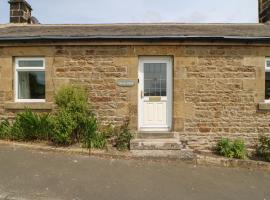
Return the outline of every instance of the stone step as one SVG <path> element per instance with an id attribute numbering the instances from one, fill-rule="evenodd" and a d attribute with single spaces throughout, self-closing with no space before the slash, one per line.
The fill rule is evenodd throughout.
<path id="1" fill-rule="evenodd" d="M 182 149 L 182 145 L 180 141 L 178 139 L 174 138 L 156 139 L 143 139 L 138 138 L 131 140 L 130 146 L 131 150 L 180 150 Z"/>
<path id="2" fill-rule="evenodd" d="M 138 138 L 131 140 L 130 146 L 131 152 L 134 156 L 139 157 L 163 158 L 170 158 L 177 159 L 192 160 L 196 157 L 193 151 L 189 149 L 186 149 L 186 147 L 179 139 L 175 138 L 152 139 L 146 138 L 148 139 L 142 138 Z"/>
<path id="3" fill-rule="evenodd" d="M 172 132 L 138 132 L 136 136 L 137 139 L 165 139 L 174 138 L 175 134 Z"/>
<path id="4" fill-rule="evenodd" d="M 196 154 L 191 150 L 186 149 L 184 150 L 131 150 L 132 155 L 139 158 L 158 158 L 173 159 L 177 159 L 190 161 L 195 162 L 196 160 Z"/>

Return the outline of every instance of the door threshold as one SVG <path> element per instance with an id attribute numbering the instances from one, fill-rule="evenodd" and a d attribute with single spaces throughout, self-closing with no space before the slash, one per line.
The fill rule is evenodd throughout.
<path id="1" fill-rule="evenodd" d="M 160 132 L 154 131 L 139 131 L 137 134 L 137 138 L 142 139 L 164 139 L 173 138 L 175 137 L 175 133 L 174 132 L 164 131 Z"/>

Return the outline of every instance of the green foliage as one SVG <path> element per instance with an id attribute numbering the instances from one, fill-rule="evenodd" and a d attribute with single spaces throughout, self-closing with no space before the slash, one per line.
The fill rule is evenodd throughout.
<path id="1" fill-rule="evenodd" d="M 237 159 L 245 159 L 245 158 L 247 154 L 246 147 L 244 141 L 237 139 L 233 142 L 232 149 L 232 153 L 233 151 L 234 155 L 233 157 Z"/>
<path id="2" fill-rule="evenodd" d="M 4 119 L 0 124 L 0 139 L 10 139 L 11 131 L 12 126 L 11 125 L 9 121 L 7 120 L 9 119 Z"/>
<path id="3" fill-rule="evenodd" d="M 116 128 L 113 124 L 109 124 L 106 128 L 101 129 L 95 116 L 91 111 L 88 101 L 87 91 L 81 87 L 68 85 L 61 88 L 55 96 L 55 101 L 58 106 L 57 112 L 52 115 L 48 114 L 37 114 L 28 109 L 21 113 L 18 114 L 12 124 L 7 120 L 3 120 L 0 124 L 0 139 L 8 139 L 22 141 L 44 140 L 52 142 L 57 145 L 70 145 L 81 141 L 84 147 L 90 149 L 94 148 L 99 149 L 104 149 L 107 145 L 107 141 L 109 141 L 120 150 L 125 150 L 129 148 L 130 140 L 134 137 L 128 128 L 129 124 L 127 120 L 120 129 Z"/>
<path id="4" fill-rule="evenodd" d="M 233 153 L 231 149 L 232 145 L 228 138 L 223 138 L 218 142 L 217 146 L 217 150 L 218 154 L 219 154 L 226 157 L 231 158 L 233 158 Z"/>
<path id="5" fill-rule="evenodd" d="M 82 138 L 84 134 L 84 129 L 83 131 L 85 121 L 87 121 L 88 117 L 92 115 L 90 111 L 90 107 L 88 102 L 88 98 L 87 91 L 82 87 L 70 85 L 66 85 L 68 86 L 63 86 L 57 93 L 55 96 L 55 101 L 58 106 L 60 110 L 64 110 L 69 113 L 71 114 L 74 124 L 75 122 L 75 127 L 72 134 L 72 142 L 79 142 Z"/>
<path id="6" fill-rule="evenodd" d="M 81 87 L 77 86 L 67 85 L 68 86 L 63 86 L 57 93 L 55 97 L 55 101 L 59 108 L 64 108 L 74 112 L 79 111 L 83 111 L 87 110 L 88 106 L 87 102 L 88 100 L 86 90 Z"/>
<path id="7" fill-rule="evenodd" d="M 53 126 L 52 133 L 50 136 L 51 141 L 55 144 L 58 145 L 68 145 L 72 144 L 72 134 L 76 126 L 76 124 L 73 119 L 72 114 L 63 109 L 61 109 L 52 119 L 52 124 Z"/>
<path id="8" fill-rule="evenodd" d="M 269 162 L 270 162 L 270 137 L 264 136 L 265 135 L 260 135 L 258 144 L 256 148 L 256 152 L 257 156 L 258 156 Z"/>
<path id="9" fill-rule="evenodd" d="M 231 141 L 227 138 L 223 138 L 218 142 L 216 150 L 218 154 L 226 157 L 231 158 L 244 159 L 246 156 L 246 147 L 243 141 L 238 139 Z"/>
<path id="10" fill-rule="evenodd" d="M 133 134 L 131 132 L 129 128 L 129 121 L 126 121 L 121 127 L 116 139 L 116 148 L 121 151 L 128 150 L 130 147 L 130 141 L 133 137 Z"/>
<path id="11" fill-rule="evenodd" d="M 15 121 L 11 129 L 11 139 L 18 140 L 23 140 L 27 141 L 34 140 L 41 140 L 48 139 L 48 133 L 50 133 L 51 129 L 51 124 L 50 115 L 46 113 L 44 114 L 39 114 L 35 113 L 28 109 L 27 109 L 23 112 L 16 115 Z"/>
<path id="12" fill-rule="evenodd" d="M 106 140 L 105 136 L 98 131 L 98 125 L 97 120 L 94 116 L 90 116 L 92 117 L 87 118 L 84 123 L 82 128 L 84 133 L 83 136 L 82 140 L 83 144 L 83 147 L 88 148 L 89 150 L 93 148 L 98 149 L 104 149 L 106 146 Z"/>
<path id="13" fill-rule="evenodd" d="M 69 85 L 68 86 L 64 86 L 59 90 L 55 96 L 55 101 L 58 106 L 60 109 L 64 109 L 69 112 L 73 114 L 72 115 L 75 121 L 80 124 L 80 123 L 84 122 L 85 118 L 89 113 L 90 109 L 89 107 L 87 91 L 82 87 Z"/>

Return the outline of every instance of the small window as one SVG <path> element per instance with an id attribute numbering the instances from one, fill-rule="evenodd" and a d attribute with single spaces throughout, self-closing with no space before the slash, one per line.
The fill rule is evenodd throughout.
<path id="1" fill-rule="evenodd" d="M 266 58 L 265 69 L 265 97 L 266 101 L 269 101 L 270 103 L 270 57 L 268 58 Z"/>
<path id="2" fill-rule="evenodd" d="M 43 58 L 16 58 L 15 61 L 15 91 L 16 101 L 19 102 L 45 102 L 45 62 Z"/>

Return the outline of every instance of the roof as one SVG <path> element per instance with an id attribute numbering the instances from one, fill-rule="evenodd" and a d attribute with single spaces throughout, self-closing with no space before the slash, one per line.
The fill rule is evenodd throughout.
<path id="1" fill-rule="evenodd" d="M 175 39 L 173 40 L 182 39 L 213 39 L 236 40 L 263 40 L 270 41 L 270 25 L 266 24 L 170 24 L 167 23 L 163 24 L 104 24 L 82 25 L 28 25 L 24 24 L 24 25 L 9 24 L 0 26 L 0 41 L 4 41 L 45 40 L 61 40 L 84 39 L 160 39 Z"/>

